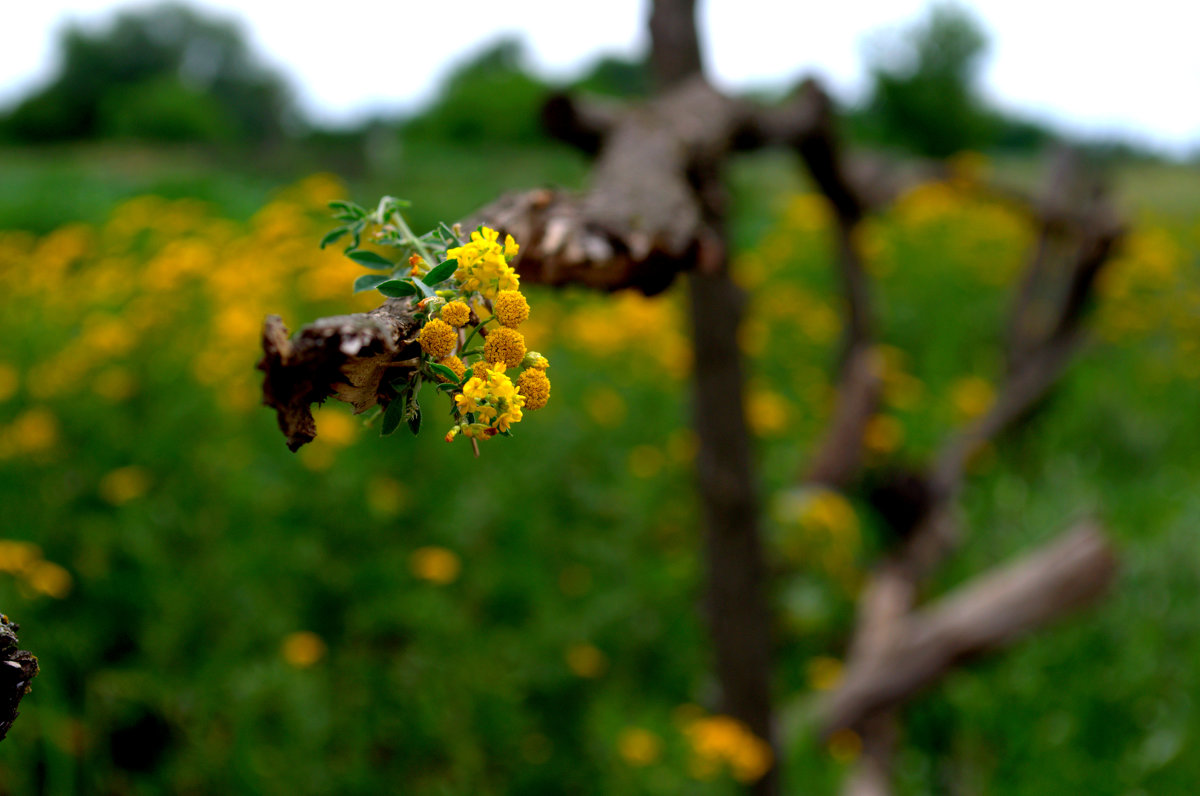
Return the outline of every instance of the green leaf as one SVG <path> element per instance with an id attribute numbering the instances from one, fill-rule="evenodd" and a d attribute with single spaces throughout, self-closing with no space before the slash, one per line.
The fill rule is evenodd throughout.
<path id="1" fill-rule="evenodd" d="M 436 296 L 436 292 L 418 277 L 412 277 L 412 282 L 425 298 L 432 298 Z"/>
<path id="2" fill-rule="evenodd" d="M 336 200 L 328 203 L 328 206 L 335 211 L 335 217 L 344 220 L 355 220 L 367 217 L 367 211 L 354 203 L 342 200 Z"/>
<path id="3" fill-rule="evenodd" d="M 323 250 L 326 246 L 335 242 L 346 234 L 349 230 L 349 226 L 343 226 L 335 229 L 330 232 L 323 237 L 320 242 L 319 247 Z"/>
<path id="4" fill-rule="evenodd" d="M 417 289 L 410 280 L 387 280 L 376 286 L 380 293 L 391 298 L 400 298 L 416 294 Z"/>
<path id="5" fill-rule="evenodd" d="M 388 405 L 384 413 L 381 428 L 381 436 L 389 436 L 397 429 L 406 416 L 406 394 L 401 394 L 392 400 Z"/>
<path id="6" fill-rule="evenodd" d="M 453 383 L 444 383 L 437 385 L 437 389 L 447 393 L 451 393 L 458 390 L 458 385 Z M 453 413 L 453 406 L 450 411 Z"/>
<path id="7" fill-rule="evenodd" d="M 458 376 L 452 369 L 445 365 L 438 363 L 429 363 L 430 369 L 435 373 L 449 380 L 453 384 L 457 384 L 459 380 Z"/>
<path id="8" fill-rule="evenodd" d="M 391 269 L 395 267 L 395 264 L 374 252 L 365 250 L 347 252 L 347 256 L 358 264 L 365 267 L 375 269 Z"/>
<path id="9" fill-rule="evenodd" d="M 454 273 L 457 268 L 457 260 L 453 259 L 448 259 L 431 269 L 424 278 L 425 283 L 429 285 L 435 285 L 446 280 Z"/>
<path id="10" fill-rule="evenodd" d="M 386 282 L 391 281 L 390 276 L 379 274 L 366 274 L 357 278 L 354 283 L 354 293 L 358 293 L 376 288 Z"/>
<path id="11" fill-rule="evenodd" d="M 443 239 L 448 242 L 452 242 L 458 245 L 459 241 L 452 229 L 443 222 L 439 222 L 438 230 L 442 233 Z"/>
<path id="12" fill-rule="evenodd" d="M 417 435 L 420 431 L 422 420 L 421 408 L 415 396 L 410 402 L 406 414 L 409 428 L 413 435 Z"/>

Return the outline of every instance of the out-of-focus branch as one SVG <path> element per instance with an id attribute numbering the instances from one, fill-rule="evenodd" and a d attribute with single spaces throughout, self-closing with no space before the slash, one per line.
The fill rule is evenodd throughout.
<path id="1" fill-rule="evenodd" d="M 6 616 L 0 614 L 0 740 L 4 739 L 19 714 L 18 707 L 24 696 L 30 692 L 32 679 L 38 674 L 39 668 L 37 658 L 28 651 L 19 649 L 19 643 L 16 633 L 19 629 L 18 625 L 10 622 Z"/>
<path id="2" fill-rule="evenodd" d="M 651 41 L 650 59 L 653 74 L 659 91 L 665 91 L 689 79 L 703 75 L 703 65 L 695 16 L 695 0 L 653 0 L 649 23 Z"/>
<path id="3" fill-rule="evenodd" d="M 826 732 L 859 726 L 867 717 L 902 703 L 959 663 L 1002 648 L 1099 598 L 1111 583 L 1116 570 L 1115 554 L 1098 529 L 1087 523 L 1036 552 L 1002 568 L 986 574 L 952 592 L 929 607 L 899 620 L 890 642 L 853 661 L 842 684 L 823 708 Z"/>
<path id="4" fill-rule="evenodd" d="M 894 529 L 902 543 L 875 568 L 860 597 L 856 627 L 848 654 L 847 677 L 828 702 L 825 731 L 853 727 L 861 732 L 864 749 L 876 749 L 847 781 L 845 793 L 887 793 L 887 776 L 880 777 L 889 739 L 877 736 L 895 707 L 960 661 L 993 649 L 1059 615 L 1047 606 L 1070 605 L 1097 597 L 1111 578 L 1113 555 L 1096 529 L 1086 529 L 1017 567 L 982 578 L 978 587 L 960 592 L 926 611 L 914 612 L 921 585 L 958 543 L 959 528 L 952 511 L 972 456 L 987 442 L 1019 424 L 1045 396 L 1062 375 L 1081 338 L 1080 323 L 1095 280 L 1109 258 L 1123 227 L 1097 187 L 1081 178 L 1076 160 L 1060 158 L 1041 201 L 1031 201 L 1013 192 L 1006 196 L 1039 221 L 1040 237 L 1015 297 L 1008 332 L 1010 366 L 990 411 L 970 427 L 947 438 L 920 490 L 922 514 Z M 1057 240 L 1065 235 L 1072 244 L 1064 246 Z"/>

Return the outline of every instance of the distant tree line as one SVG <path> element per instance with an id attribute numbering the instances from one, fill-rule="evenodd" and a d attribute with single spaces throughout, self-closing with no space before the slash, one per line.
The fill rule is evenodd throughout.
<path id="1" fill-rule="evenodd" d="M 407 118 L 378 118 L 350 131 L 316 129 L 300 116 L 284 78 L 261 64 L 235 23 L 203 16 L 185 6 L 172 4 L 121 13 L 107 29 L 92 33 L 71 26 L 61 35 L 61 67 L 52 82 L 0 116 L 0 139 L 18 143 L 114 139 L 258 146 L 298 137 L 318 147 L 361 146 L 367 135 L 392 130 L 403 140 L 474 144 L 542 145 L 549 140 L 540 125 L 540 108 L 549 92 L 564 89 L 632 99 L 649 95 L 649 69 L 644 59 L 603 58 L 570 85 L 552 85 L 529 70 L 522 43 L 515 39 L 502 40 L 454 69 L 429 107 Z M 1056 136 L 1043 125 L 996 110 L 982 97 L 977 77 L 988 39 L 980 23 L 961 7 L 942 3 L 906 29 L 878 38 L 869 59 L 870 91 L 864 104 L 848 111 L 848 136 L 861 145 L 939 158 L 963 150 L 1027 152 L 1040 149 Z M 1124 144 L 1100 144 L 1092 148 L 1103 154 L 1129 157 L 1146 154 Z"/>

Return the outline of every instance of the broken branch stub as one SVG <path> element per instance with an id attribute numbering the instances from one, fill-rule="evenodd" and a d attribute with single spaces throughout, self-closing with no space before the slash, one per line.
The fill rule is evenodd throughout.
<path id="1" fill-rule="evenodd" d="M 262 340 L 264 355 L 257 367 L 265 373 L 263 386 L 264 404 L 275 409 L 289 448 L 294 451 L 315 438 L 317 430 L 310 406 L 332 396 L 352 405 L 356 414 L 380 403 L 386 405 L 389 397 L 383 391 L 386 377 L 403 373 L 403 368 L 393 365 L 416 355 L 415 335 L 418 323 L 414 317 L 412 301 L 406 298 L 389 300 L 371 312 L 323 318 L 303 327 L 292 337 L 278 315 L 268 316 L 264 324 Z"/>
<path id="2" fill-rule="evenodd" d="M 10 622 L 6 616 L 0 614 L 0 740 L 4 739 L 19 713 L 18 708 L 20 701 L 31 689 L 30 683 L 39 671 L 37 658 L 28 651 L 19 649 L 19 642 L 15 632 L 20 629 L 17 624 Z"/>

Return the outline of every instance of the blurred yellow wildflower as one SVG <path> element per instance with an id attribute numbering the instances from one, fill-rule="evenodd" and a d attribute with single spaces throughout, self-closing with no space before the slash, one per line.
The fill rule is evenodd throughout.
<path id="1" fill-rule="evenodd" d="M 390 517 L 396 516 L 406 508 L 410 501 L 409 490 L 404 484 L 392 478 L 385 476 L 375 476 L 367 483 L 366 498 L 368 508 L 376 515 Z"/>
<path id="2" fill-rule="evenodd" d="M 131 465 L 113 470 L 106 474 L 99 482 L 98 491 L 102 499 L 115 506 L 119 506 L 141 497 L 149 491 L 151 484 L 150 474 L 145 468 L 135 465 Z"/>
<path id="3" fill-rule="evenodd" d="M 56 417 L 50 409 L 43 407 L 34 407 L 17 416 L 8 430 L 6 435 L 18 453 L 39 453 L 47 451 L 57 444 L 59 437 L 59 425 Z"/>
<path id="4" fill-rule="evenodd" d="M 771 436 L 784 431 L 788 426 L 791 408 L 787 400 L 780 394 L 771 390 L 755 387 L 748 392 L 746 403 L 747 420 L 752 431 L 759 436 Z"/>
<path id="5" fill-rule="evenodd" d="M 595 646 L 585 642 L 581 642 L 570 645 L 565 652 L 565 659 L 568 667 L 576 676 L 587 679 L 593 679 L 602 675 L 607 668 L 608 664 L 607 656 Z"/>
<path id="6" fill-rule="evenodd" d="M 604 427 L 611 428 L 619 425 L 624 421 L 627 410 L 626 403 L 623 397 L 613 389 L 606 387 L 600 387 L 590 391 L 584 398 L 584 406 L 588 414 L 596 424 Z"/>
<path id="7" fill-rule="evenodd" d="M 769 744 L 757 736 L 742 722 L 728 716 L 719 715 L 695 719 L 684 728 L 684 734 L 691 746 L 693 754 L 691 772 L 694 777 L 706 780 L 717 775 L 722 766 L 727 766 L 734 778 L 745 784 L 756 782 L 763 777 L 773 764 L 773 754 Z"/>
<path id="8" fill-rule="evenodd" d="M 69 593 L 73 584 L 73 580 L 69 572 L 61 566 L 52 562 L 44 560 L 37 560 L 30 565 L 25 573 L 25 577 L 30 587 L 37 592 L 56 599 L 65 598 Z"/>
<path id="9" fill-rule="evenodd" d="M 665 458 L 660 448 L 652 445 L 638 445 L 631 449 L 628 460 L 628 466 L 631 474 L 639 478 L 652 478 L 660 472 L 665 463 Z"/>
<path id="10" fill-rule="evenodd" d="M 438 585 L 446 585 L 455 581 L 459 576 L 461 569 L 461 562 L 457 554 L 443 547 L 432 546 L 420 547 L 411 553 L 409 560 L 410 569 L 416 577 Z"/>
<path id="11" fill-rule="evenodd" d="M 904 427 L 898 419 L 890 415 L 877 414 L 870 418 L 864 430 L 863 441 L 864 446 L 869 452 L 877 454 L 886 454 L 895 451 L 900 445 L 904 438 Z"/>
<path id="12" fill-rule="evenodd" d="M 841 683 L 843 672 L 843 665 L 841 661 L 835 658 L 824 656 L 819 656 L 811 659 L 807 665 L 807 679 L 812 688 L 819 691 L 826 691 L 833 690 Z"/>
<path id="13" fill-rule="evenodd" d="M 19 375 L 15 367 L 5 363 L 0 362 L 0 403 L 7 400 L 16 394 L 19 381 Z"/>
<path id="14" fill-rule="evenodd" d="M 325 655 L 327 651 L 327 645 L 321 637 L 310 631 L 299 631 L 289 634 L 284 640 L 281 647 L 282 658 L 290 665 L 297 668 L 309 668 L 319 662 Z"/>
<path id="15" fill-rule="evenodd" d="M 843 764 L 853 762 L 862 752 L 862 739 L 855 731 L 844 728 L 836 731 L 831 735 L 828 741 L 828 749 L 831 756 L 836 761 Z"/>
<path id="16" fill-rule="evenodd" d="M 951 402 L 960 421 L 969 421 L 984 415 L 991 407 L 995 396 L 993 387 L 987 380 L 974 376 L 967 376 L 956 381 L 951 388 Z"/>
<path id="17" fill-rule="evenodd" d="M 362 427 L 360 423 L 343 411 L 328 407 L 318 412 L 316 416 L 318 435 L 328 444 L 338 447 L 348 446 L 356 440 Z"/>
<path id="18" fill-rule="evenodd" d="M 660 759 L 663 751 L 663 740 L 656 734 L 641 727 L 626 727 L 621 732 L 618 738 L 618 751 L 621 757 L 628 763 L 634 766 L 642 767 L 653 764 Z"/>

